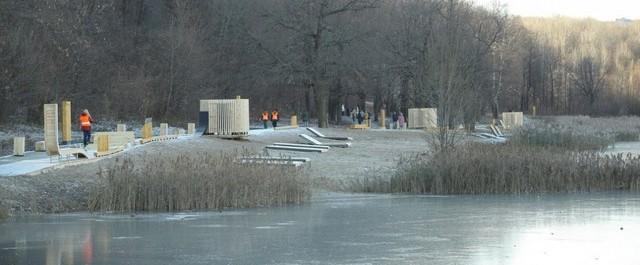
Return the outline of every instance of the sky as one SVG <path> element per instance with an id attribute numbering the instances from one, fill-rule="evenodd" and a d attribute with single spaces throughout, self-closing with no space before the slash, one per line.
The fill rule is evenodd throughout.
<path id="1" fill-rule="evenodd" d="M 526 16 L 548 17 L 557 15 L 582 18 L 589 17 L 605 21 L 612 21 L 618 18 L 640 19 L 640 0 L 498 0 L 500 4 L 505 4 L 509 13 L 513 15 Z M 491 7 L 497 0 L 471 0 L 478 4 Z"/>

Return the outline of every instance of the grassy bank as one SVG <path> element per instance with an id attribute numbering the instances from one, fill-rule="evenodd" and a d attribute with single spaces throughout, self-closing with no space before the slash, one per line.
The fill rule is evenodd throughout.
<path id="1" fill-rule="evenodd" d="M 363 180 L 355 181 L 351 184 L 351 190 L 361 192 L 397 192 L 447 194 L 514 193 L 574 192 L 593 191 L 627 190 L 636 191 L 640 190 L 640 157 L 616 155 L 608 156 L 588 151 L 569 151 L 555 147 L 545 147 L 509 144 L 503 145 L 493 145 L 469 143 L 447 152 L 440 152 L 428 155 L 408 158 L 400 162 L 394 175 L 390 177 L 374 176 Z"/>
<path id="2" fill-rule="evenodd" d="M 93 211 L 178 211 L 182 210 L 260 207 L 304 202 L 311 196 L 308 181 L 301 169 L 285 166 L 261 165 L 250 165 L 236 163 L 234 154 L 219 154 L 202 153 L 181 155 L 171 159 L 159 157 L 149 158 L 141 162 L 141 167 L 136 167 L 130 159 L 120 161 L 110 168 L 102 171 L 96 186 L 89 195 L 89 209 Z"/>

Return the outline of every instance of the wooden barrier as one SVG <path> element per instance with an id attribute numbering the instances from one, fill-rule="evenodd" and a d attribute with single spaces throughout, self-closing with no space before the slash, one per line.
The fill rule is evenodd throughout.
<path id="1" fill-rule="evenodd" d="M 187 134 L 190 135 L 196 134 L 195 133 L 195 123 L 188 123 L 187 128 Z"/>
<path id="2" fill-rule="evenodd" d="M 13 155 L 16 156 L 24 156 L 25 150 L 25 137 L 14 137 L 13 142 L 14 143 L 13 150 Z"/>
<path id="3" fill-rule="evenodd" d="M 117 124 L 117 130 L 115 131 L 120 132 L 125 132 L 127 131 L 126 126 L 126 124 Z"/>
<path id="4" fill-rule="evenodd" d="M 146 118 L 143 126 L 142 133 L 142 139 L 143 143 L 151 141 L 152 137 L 153 137 L 152 124 L 152 118 Z"/>
<path id="5" fill-rule="evenodd" d="M 237 98 L 236 99 L 216 100 L 200 100 L 200 113 L 208 112 L 208 125 L 204 132 L 205 135 L 213 135 L 225 138 L 238 138 L 247 137 L 249 133 L 249 100 Z"/>
<path id="6" fill-rule="evenodd" d="M 71 124 L 71 102 L 69 101 L 63 101 L 62 104 L 62 139 L 63 143 L 67 143 L 72 141 Z"/>
<path id="7" fill-rule="evenodd" d="M 298 115 L 292 115 L 290 119 L 290 126 L 296 128 L 298 127 L 297 116 Z"/>
<path id="8" fill-rule="evenodd" d="M 408 110 L 408 117 L 407 115 L 408 128 L 415 129 L 430 129 L 437 128 L 437 108 L 412 108 Z"/>
<path id="9" fill-rule="evenodd" d="M 364 130 L 365 129 L 369 129 L 370 127 L 366 124 L 353 124 L 348 128 L 353 129 L 360 129 Z"/>
<path id="10" fill-rule="evenodd" d="M 105 134 L 101 134 L 103 135 L 98 135 L 96 136 L 97 148 L 97 152 L 105 152 L 109 151 L 109 135 Z"/>
<path id="11" fill-rule="evenodd" d="M 380 128 L 382 129 L 386 129 L 386 111 L 385 109 L 381 109 L 379 115 L 378 119 Z"/>

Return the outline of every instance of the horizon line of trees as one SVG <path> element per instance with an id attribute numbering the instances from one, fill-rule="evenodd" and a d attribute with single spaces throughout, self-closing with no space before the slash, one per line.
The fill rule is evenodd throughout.
<path id="1" fill-rule="evenodd" d="M 197 116 L 199 99 L 244 97 L 250 99 L 252 113 L 278 108 L 282 113 L 305 112 L 318 119 L 321 127 L 340 120 L 340 105 L 364 107 L 366 101 L 374 101 L 374 116 L 382 108 L 403 112 L 412 107 L 438 107 L 440 123 L 448 127 L 463 123 L 470 128 L 484 113 L 498 114 L 508 110 L 534 111 L 543 114 L 640 115 L 640 22 L 602 22 L 589 19 L 512 17 L 499 7 L 487 9 L 464 0 L 220 0 L 216 1 L 144 0 L 25 0 L 0 2 L 0 56 L 0 124 L 15 122 L 41 123 L 43 103 L 71 100 L 75 111 L 88 107 L 96 116 L 122 120 L 141 119 L 145 117 L 167 120 L 194 121 Z"/>

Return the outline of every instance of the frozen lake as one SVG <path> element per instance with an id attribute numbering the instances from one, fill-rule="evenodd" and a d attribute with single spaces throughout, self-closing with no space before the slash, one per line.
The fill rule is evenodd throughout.
<path id="1" fill-rule="evenodd" d="M 0 264 L 270 264 L 573 264 L 640 264 L 640 193 L 599 193 L 594 194 L 528 196 L 411 196 L 320 194 L 310 204 L 279 208 L 172 214 L 152 214 L 131 216 L 78 214 L 58 215 L 12 219 L 0 225 Z"/>

